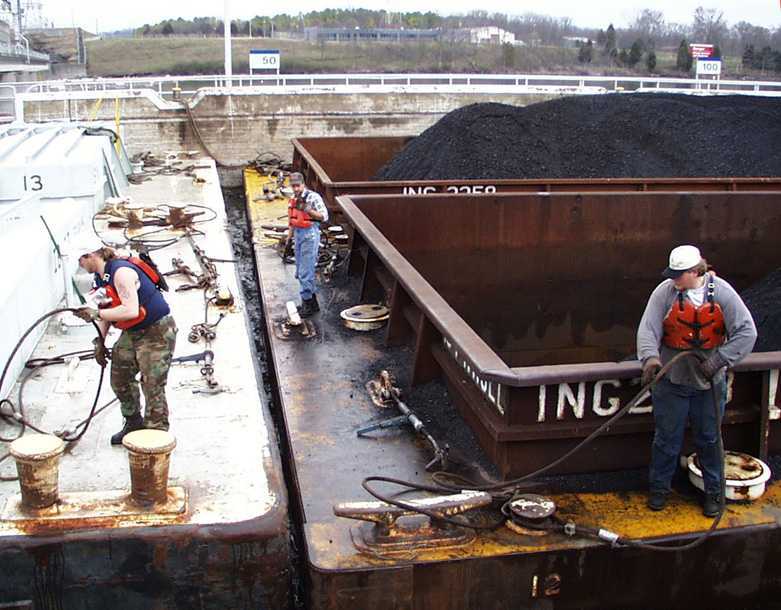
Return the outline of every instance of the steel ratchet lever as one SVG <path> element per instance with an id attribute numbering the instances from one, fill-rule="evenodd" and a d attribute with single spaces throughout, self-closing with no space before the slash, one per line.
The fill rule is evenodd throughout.
<path id="1" fill-rule="evenodd" d="M 205 351 L 190 355 L 177 357 L 172 359 L 172 363 L 195 362 L 202 362 L 200 361 L 211 362 L 214 358 L 214 354 L 212 350 L 205 350 Z"/>

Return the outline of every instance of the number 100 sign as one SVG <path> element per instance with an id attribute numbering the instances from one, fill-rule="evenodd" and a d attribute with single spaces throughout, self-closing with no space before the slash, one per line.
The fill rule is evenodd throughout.
<path id="1" fill-rule="evenodd" d="M 721 72 L 721 66 L 722 62 L 719 60 L 709 60 L 697 59 L 696 72 L 697 76 L 719 76 Z"/>

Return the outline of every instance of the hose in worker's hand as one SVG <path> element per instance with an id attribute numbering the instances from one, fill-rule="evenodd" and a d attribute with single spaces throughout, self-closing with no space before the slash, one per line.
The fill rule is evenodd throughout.
<path id="1" fill-rule="evenodd" d="M 0 437 L 1 442 L 11 442 L 22 436 L 26 427 L 42 434 L 48 433 L 27 420 L 21 410 L 17 410 L 12 401 L 4 397 L 0 402 L 0 417 L 12 423 L 17 423 L 21 426 L 20 433 L 14 438 Z M 16 354 L 24 342 L 37 326 L 57 314 L 68 312 L 75 313 L 78 308 L 59 308 L 48 312 L 37 319 L 25 332 L 16 344 L 7 360 L 0 376 L 0 388 L 2 388 L 10 366 Z M 88 418 L 75 428 L 84 425 L 81 431 L 70 436 L 62 433 L 57 436 L 67 443 L 74 443 L 81 439 L 86 432 L 93 417 L 95 416 L 105 374 L 105 365 L 101 365 L 101 369 L 96 392 Z M 91 321 L 100 340 L 104 339 L 96 322 Z M 2 412 L 2 405 L 10 405 L 11 413 Z M 0 477 L 2 481 L 16 480 L 16 477 Z M 8 453 L 0 458 L 0 462 L 7 458 Z"/>

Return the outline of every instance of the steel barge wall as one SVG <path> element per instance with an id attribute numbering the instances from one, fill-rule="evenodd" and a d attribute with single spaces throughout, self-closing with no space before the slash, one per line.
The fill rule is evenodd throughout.
<path id="1" fill-rule="evenodd" d="M 421 195 L 437 193 L 464 194 L 488 194 L 504 192 L 542 192 L 641 191 L 735 191 L 739 190 L 766 191 L 781 191 L 781 178 L 652 178 L 558 179 L 390 181 L 377 181 L 372 179 L 382 167 L 415 136 L 395 137 L 314 137 L 293 139 L 293 163 L 305 176 L 310 187 L 322 194 L 331 208 L 339 212 L 335 199 L 340 195 L 373 195 L 388 194 Z"/>
<path id="2" fill-rule="evenodd" d="M 718 271 L 740 291 L 779 266 L 776 237 L 781 231 L 781 194 L 777 192 L 685 193 L 624 193 L 460 195 L 341 197 L 337 200 L 355 230 L 350 271 L 362 276 L 364 302 L 380 299 L 390 303 L 391 315 L 385 340 L 391 344 L 412 339 L 415 346 L 414 382 L 424 382 L 443 373 L 453 397 L 494 463 L 505 477 L 523 474 L 549 463 L 590 433 L 636 393 L 640 364 L 635 358 L 634 336 L 648 295 L 656 285 L 671 244 L 697 242 Z M 726 447 L 763 456 L 780 449 L 778 371 L 781 366 L 781 352 L 752 353 L 730 373 L 725 435 Z M 649 396 L 628 416 L 577 457 L 558 467 L 563 472 L 610 470 L 647 465 L 653 422 Z"/>

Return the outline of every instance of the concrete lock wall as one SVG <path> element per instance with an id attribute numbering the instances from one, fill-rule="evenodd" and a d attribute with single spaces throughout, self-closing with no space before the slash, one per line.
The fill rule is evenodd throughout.
<path id="1" fill-rule="evenodd" d="M 429 127 L 448 112 L 468 104 L 491 101 L 522 106 L 556 97 L 552 94 L 422 93 L 375 93 L 226 94 L 208 93 L 192 110 L 207 146 L 220 162 L 228 164 L 252 160 L 261 152 L 270 151 L 289 161 L 292 156 L 291 139 L 297 137 L 360 135 L 390 136 L 416 134 Z M 160 153 L 170 150 L 201 149 L 184 110 L 159 110 L 149 99 L 140 96 L 118 100 L 122 137 L 130 155 L 144 151 Z M 96 111 L 96 99 L 25 101 L 24 120 L 34 122 L 69 120 L 115 122 L 115 100 L 107 96 Z"/>

